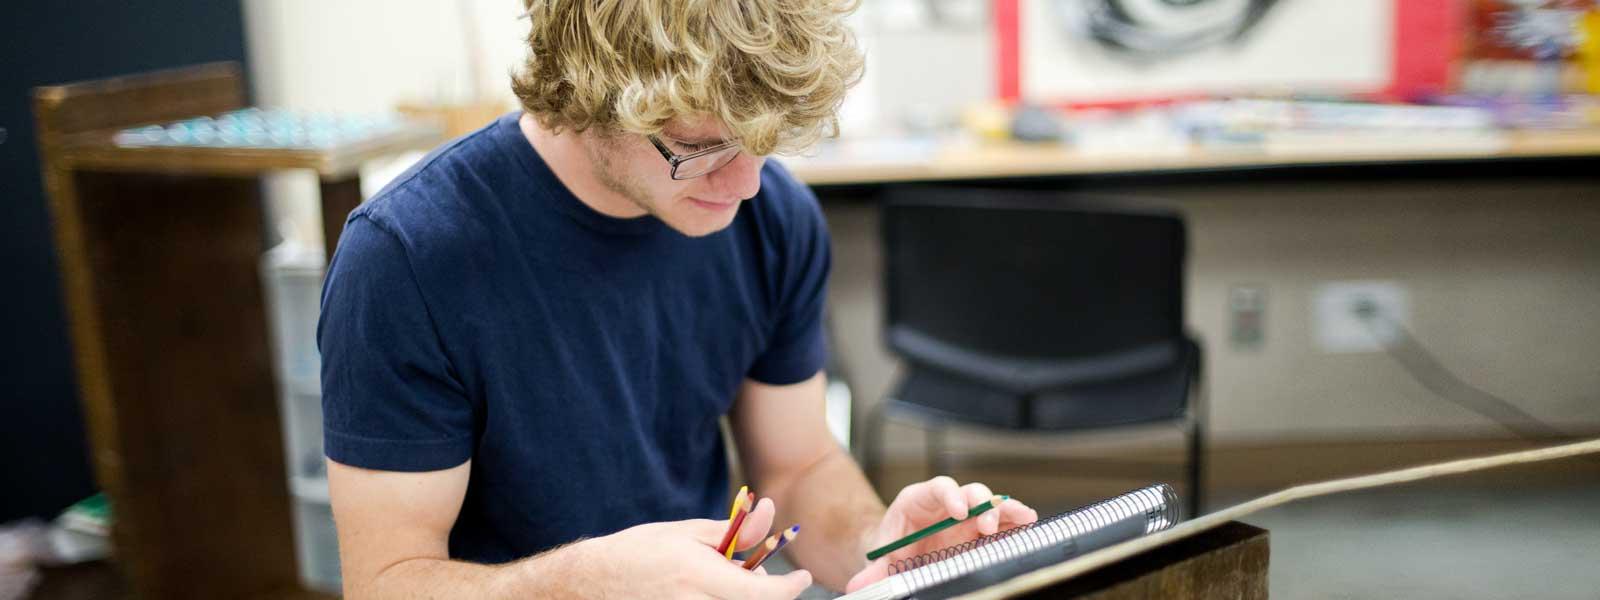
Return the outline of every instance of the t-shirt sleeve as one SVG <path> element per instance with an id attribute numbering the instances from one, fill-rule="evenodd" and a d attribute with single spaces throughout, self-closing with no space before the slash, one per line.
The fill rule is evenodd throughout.
<path id="1" fill-rule="evenodd" d="M 366 216 L 355 216 L 346 224 L 324 284 L 318 335 L 322 366 L 325 453 L 334 461 L 362 468 L 393 471 L 432 471 L 458 466 L 472 457 L 474 410 L 448 359 L 405 248 L 395 235 Z"/>
<path id="2" fill-rule="evenodd" d="M 831 258 L 830 238 L 818 203 L 811 189 L 784 176 L 793 204 L 790 221 L 786 224 L 787 240 L 781 248 L 783 255 L 779 262 L 783 276 L 780 283 L 777 319 L 769 343 L 747 374 L 751 379 L 771 385 L 788 385 L 809 379 L 823 368 L 826 357 L 824 309 Z"/>

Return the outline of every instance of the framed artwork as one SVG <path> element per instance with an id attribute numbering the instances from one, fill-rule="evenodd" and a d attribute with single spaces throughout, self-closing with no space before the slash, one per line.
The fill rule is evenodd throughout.
<path id="1" fill-rule="evenodd" d="M 996 95 L 1002 100 L 1073 106 L 1109 106 L 1156 103 L 1203 96 L 1280 92 L 1404 96 L 1447 90 L 1462 43 L 1463 0 L 1319 0 L 1282 2 L 1275 0 L 992 0 L 996 45 Z"/>

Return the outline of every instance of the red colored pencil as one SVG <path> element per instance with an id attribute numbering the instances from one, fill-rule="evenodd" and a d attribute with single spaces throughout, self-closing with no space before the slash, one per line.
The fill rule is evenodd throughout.
<path id="1" fill-rule="evenodd" d="M 730 517 L 729 526 L 717 548 L 718 554 L 731 555 L 732 550 L 735 546 L 738 532 L 744 519 L 748 515 L 751 508 L 753 494 L 748 494 L 746 487 L 742 487 L 735 499 Z"/>

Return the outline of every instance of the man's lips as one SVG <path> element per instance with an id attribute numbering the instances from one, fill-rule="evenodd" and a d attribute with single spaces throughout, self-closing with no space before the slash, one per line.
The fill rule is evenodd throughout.
<path id="1" fill-rule="evenodd" d="M 738 205 L 738 201 L 726 202 L 713 202 L 691 197 L 689 201 L 702 208 L 713 211 L 721 211 L 730 209 Z"/>

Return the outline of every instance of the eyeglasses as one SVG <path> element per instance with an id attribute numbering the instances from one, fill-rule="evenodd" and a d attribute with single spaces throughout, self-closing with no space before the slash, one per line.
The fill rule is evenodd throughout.
<path id="1" fill-rule="evenodd" d="M 742 149 L 738 141 L 730 141 L 683 155 L 676 154 L 665 145 L 660 138 L 649 134 L 648 138 L 655 147 L 671 166 L 671 177 L 675 180 L 686 180 L 703 176 L 723 167 L 735 159 Z"/>

